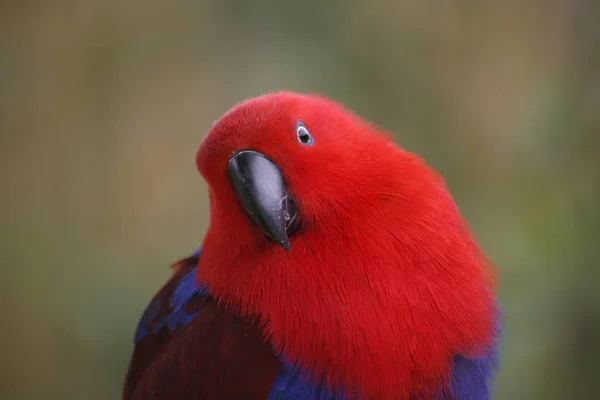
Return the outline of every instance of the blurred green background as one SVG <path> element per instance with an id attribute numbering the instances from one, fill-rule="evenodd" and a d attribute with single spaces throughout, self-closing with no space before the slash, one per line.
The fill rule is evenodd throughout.
<path id="1" fill-rule="evenodd" d="M 595 399 L 600 391 L 595 369 L 600 353 L 600 257 L 594 248 L 600 236 L 600 211 L 596 201 L 600 183 L 600 2 L 591 0 L 475 1 L 264 1 L 200 0 L 144 1 L 93 0 L 0 2 L 0 97 L 1 257 L 0 302 L 3 325 L 0 335 L 0 399 L 118 399 L 130 354 L 135 323 L 149 299 L 171 273 L 167 264 L 197 248 L 208 223 L 205 185 L 193 164 L 196 148 L 213 121 L 239 100 L 279 89 L 319 92 L 331 97 L 394 132 L 402 146 L 423 156 L 445 176 L 456 200 L 489 256 L 497 263 L 502 279 L 499 292 L 506 316 L 502 369 L 495 385 L 495 399 Z"/>

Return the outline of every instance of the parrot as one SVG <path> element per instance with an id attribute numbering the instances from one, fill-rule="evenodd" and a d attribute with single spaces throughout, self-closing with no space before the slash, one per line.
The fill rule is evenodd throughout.
<path id="1" fill-rule="evenodd" d="M 496 294 L 498 278 L 494 262 L 483 252 L 453 199 L 444 178 L 422 158 L 396 144 L 393 134 L 322 94 L 277 91 L 240 101 L 215 121 L 202 140 L 195 156 L 196 168 L 208 186 L 209 224 L 197 249 L 173 264 L 170 278 L 149 302 L 135 330 L 133 351 L 122 389 L 122 400 L 161 399 L 365 400 L 416 399 L 489 400 L 499 368 L 503 314 Z"/>

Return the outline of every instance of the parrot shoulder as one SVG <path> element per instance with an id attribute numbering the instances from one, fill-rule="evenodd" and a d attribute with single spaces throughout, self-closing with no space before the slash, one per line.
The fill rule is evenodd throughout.
<path id="1" fill-rule="evenodd" d="M 193 255 L 173 264 L 173 275 L 152 299 L 140 319 L 134 337 L 134 348 L 122 394 L 124 400 L 136 399 L 191 398 L 236 398 L 263 399 L 267 397 L 279 370 L 280 362 L 262 336 L 257 326 L 250 321 L 242 318 L 221 307 L 209 293 L 207 288 L 196 279 L 196 270 L 200 254 L 199 250 Z"/>
<path id="2" fill-rule="evenodd" d="M 148 304 L 137 324 L 134 336 L 134 350 L 126 377 L 123 392 L 123 399 L 131 399 L 138 383 L 146 369 L 151 365 L 155 358 L 171 340 L 176 328 L 180 325 L 185 325 L 195 315 L 205 302 L 208 292 L 205 287 L 196 287 L 195 282 L 195 271 L 200 251 L 196 251 L 193 255 L 182 259 L 172 265 L 173 274 L 167 282 L 154 296 Z"/>

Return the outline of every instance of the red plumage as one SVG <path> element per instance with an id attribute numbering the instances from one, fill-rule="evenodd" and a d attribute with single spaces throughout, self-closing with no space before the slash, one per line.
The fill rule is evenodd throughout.
<path id="1" fill-rule="evenodd" d="M 249 100 L 232 109 L 217 122 L 203 142 L 197 154 L 197 165 L 210 187 L 211 219 L 198 267 L 198 277 L 226 309 L 244 318 L 258 319 L 262 335 L 315 376 L 356 391 L 369 399 L 406 399 L 435 392 L 448 383 L 454 354 L 477 357 L 494 345 L 496 310 L 493 295 L 494 275 L 490 263 L 476 243 L 440 177 L 418 157 L 394 145 L 381 130 L 327 99 L 290 93 L 278 93 Z M 292 251 L 288 253 L 268 240 L 248 222 L 224 175 L 229 157 L 240 149 L 253 149 L 265 154 L 280 167 L 300 211 L 302 229 L 290 238 Z M 298 120 L 303 121 L 314 137 L 314 146 L 299 146 L 293 130 Z"/>
<path id="2" fill-rule="evenodd" d="M 281 365 L 276 353 L 298 363 L 314 382 L 324 381 L 367 399 L 400 399 L 425 398 L 443 391 L 447 399 L 458 392 L 461 399 L 477 392 L 477 398 L 488 398 L 487 384 L 488 372 L 463 368 L 452 391 L 449 383 L 455 357 L 483 358 L 481 368 L 488 368 L 498 332 L 492 267 L 470 233 L 441 178 L 418 157 L 394 145 L 385 133 L 327 98 L 279 93 L 253 99 L 236 106 L 217 122 L 198 150 L 197 165 L 210 187 L 211 221 L 200 258 L 193 256 L 176 263 L 172 279 L 158 292 L 142 317 L 136 336 L 136 344 L 123 392 L 123 399 L 201 398 L 206 399 L 231 398 L 260 399 L 268 397 Z M 299 208 L 300 229 L 290 237 L 292 251 L 288 253 L 265 237 L 260 229 L 249 222 L 227 178 L 232 155 L 246 148 L 264 154 L 279 167 L 287 185 L 287 191 Z M 295 134 L 300 120 L 312 134 L 314 146 L 301 146 Z M 273 190 L 267 180 L 260 180 L 262 194 Z"/>

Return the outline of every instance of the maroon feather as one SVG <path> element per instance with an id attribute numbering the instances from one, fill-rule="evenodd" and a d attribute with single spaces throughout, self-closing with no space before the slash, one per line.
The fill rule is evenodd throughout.
<path id="1" fill-rule="evenodd" d="M 191 322 L 172 331 L 164 324 L 157 332 L 151 331 L 158 321 L 163 320 L 173 312 L 170 300 L 180 280 L 196 267 L 197 257 L 192 256 L 177 263 L 174 275 L 155 296 L 139 324 L 149 332 L 135 346 L 126 379 L 122 396 L 122 400 L 191 399 L 266 399 L 280 367 L 280 363 L 256 326 L 220 307 L 210 295 L 195 295 L 183 307 L 187 314 L 199 311 Z"/>

